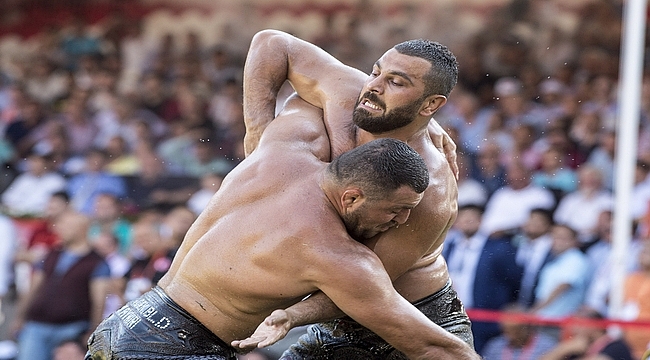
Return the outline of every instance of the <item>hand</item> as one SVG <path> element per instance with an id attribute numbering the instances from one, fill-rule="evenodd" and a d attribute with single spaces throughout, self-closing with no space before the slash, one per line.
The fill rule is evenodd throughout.
<path id="1" fill-rule="evenodd" d="M 231 342 L 232 347 L 243 349 L 249 351 L 256 347 L 259 348 L 265 347 L 273 344 L 285 337 L 291 328 L 291 323 L 289 314 L 284 310 L 275 310 L 260 324 L 252 335 L 243 340 L 235 340 Z"/>
<path id="2" fill-rule="evenodd" d="M 457 147 L 456 145 L 448 133 L 432 118 L 429 123 L 428 128 L 429 134 L 435 147 L 444 154 L 453 173 L 458 181 L 459 171 L 457 163 L 457 152 L 456 154 Z"/>

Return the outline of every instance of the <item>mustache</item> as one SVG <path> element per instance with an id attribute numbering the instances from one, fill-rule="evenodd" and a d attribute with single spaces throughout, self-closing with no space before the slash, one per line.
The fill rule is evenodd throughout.
<path id="1" fill-rule="evenodd" d="M 373 92 L 368 91 L 364 93 L 362 97 L 360 98 L 359 103 L 364 99 L 368 100 L 378 105 L 384 109 L 385 109 L 385 105 L 383 101 L 381 101 L 377 95 Z"/>

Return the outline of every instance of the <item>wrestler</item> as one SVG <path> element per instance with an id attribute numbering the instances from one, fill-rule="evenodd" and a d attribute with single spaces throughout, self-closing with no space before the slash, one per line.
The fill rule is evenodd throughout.
<path id="1" fill-rule="evenodd" d="M 457 214 L 457 189 L 454 173 L 432 141 L 429 131 L 439 125 L 431 118 L 437 110 L 444 105 L 457 80 L 457 62 L 452 53 L 443 45 L 425 40 L 406 41 L 388 50 L 374 65 L 370 75 L 345 65 L 315 45 L 279 31 L 265 30 L 255 35 L 251 44 L 244 71 L 244 112 L 247 130 L 244 146 L 248 154 L 254 154 L 257 140 L 272 120 L 278 91 L 287 79 L 301 98 L 323 110 L 324 121 L 331 144 L 332 157 L 374 139 L 389 137 L 405 141 L 423 156 L 429 168 L 431 181 L 422 201 L 413 211 L 407 223 L 363 242 L 381 259 L 397 290 L 434 322 L 472 346 L 473 340 L 469 320 L 451 285 L 445 261 L 440 254 L 445 237 Z M 349 356 L 366 359 L 405 358 L 379 337 L 348 318 L 324 322 L 343 315 L 322 292 L 288 309 L 274 312 L 258 329 L 253 337 L 232 344 L 240 347 L 267 346 L 282 338 L 290 328 L 320 321 L 324 323 L 310 326 L 307 334 L 283 354 L 283 359 L 334 359 Z M 448 140 L 448 156 L 454 165 L 455 145 Z"/>
<path id="2" fill-rule="evenodd" d="M 235 359 L 235 349 L 228 345 L 232 340 L 249 336 L 258 324 L 275 309 L 290 306 L 319 289 L 350 316 L 387 339 L 391 344 L 415 359 L 451 359 L 466 358 L 468 347 L 462 341 L 438 328 L 395 291 L 380 261 L 372 251 L 358 241 L 405 223 L 412 208 L 420 201 L 429 181 L 428 171 L 421 157 L 403 142 L 392 139 L 382 139 L 342 154 L 329 164 L 322 160 L 330 157 L 329 141 L 322 121 L 322 111 L 295 97 L 264 133 L 256 151 L 225 177 L 221 187 L 187 233 L 168 272 L 159 282 L 159 286 L 127 304 L 101 323 L 90 338 L 88 359 Z"/>

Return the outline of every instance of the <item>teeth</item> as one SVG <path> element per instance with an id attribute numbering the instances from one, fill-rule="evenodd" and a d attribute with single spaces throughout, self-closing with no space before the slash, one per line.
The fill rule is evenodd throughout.
<path id="1" fill-rule="evenodd" d="M 380 107 L 376 105 L 375 104 L 370 102 L 371 101 L 366 100 L 364 103 L 364 105 L 376 110 L 380 110 Z"/>

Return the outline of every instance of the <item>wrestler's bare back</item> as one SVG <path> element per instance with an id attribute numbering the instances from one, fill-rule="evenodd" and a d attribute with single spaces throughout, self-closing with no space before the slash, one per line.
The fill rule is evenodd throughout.
<path id="1" fill-rule="evenodd" d="M 263 138 L 258 149 L 225 178 L 219 191 L 189 230 L 168 272 L 159 283 L 170 297 L 226 342 L 248 336 L 263 319 L 273 310 L 290 306 L 317 289 L 310 280 L 312 269 L 328 261 L 344 263 L 372 252 L 361 244 L 351 241 L 335 209 L 331 206 L 320 188 L 317 177 L 327 164 L 315 156 L 329 157 L 329 141 L 322 126 L 322 121 L 306 121 L 305 117 L 319 119 L 321 111 L 305 103 L 300 111 L 286 112 L 267 128 L 269 138 L 291 126 L 291 134 L 296 140 L 282 147 L 266 147 Z"/>

